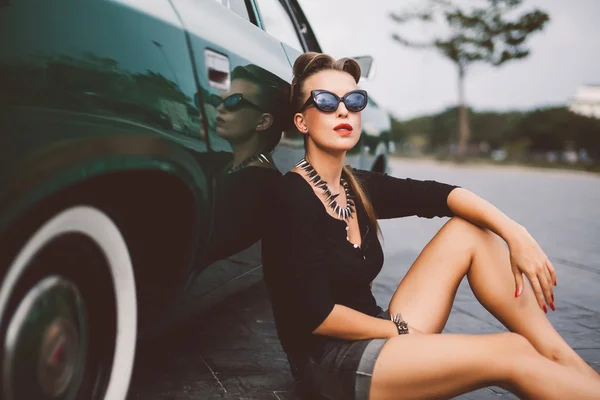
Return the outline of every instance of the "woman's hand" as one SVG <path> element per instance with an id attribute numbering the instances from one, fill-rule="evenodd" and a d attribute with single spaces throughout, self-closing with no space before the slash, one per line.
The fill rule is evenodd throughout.
<path id="1" fill-rule="evenodd" d="M 523 292 L 523 274 L 528 277 L 539 305 L 547 313 L 546 303 L 553 310 L 555 311 L 553 289 L 553 285 L 556 286 L 556 275 L 554 267 L 546 255 L 532 236 L 522 226 L 514 230 L 507 242 L 509 247 L 511 266 L 515 280 L 516 288 L 515 297 L 518 297 Z"/>
<path id="2" fill-rule="evenodd" d="M 540 247 L 526 229 L 508 217 L 490 203 L 466 189 L 456 188 L 450 192 L 447 200 L 448 206 L 454 215 L 458 216 L 478 226 L 488 229 L 503 238 L 509 246 L 511 266 L 516 286 L 515 298 L 523 292 L 523 273 L 530 281 L 540 308 L 547 312 L 546 303 L 554 310 L 553 285 L 556 285 L 556 276 L 554 267 Z"/>

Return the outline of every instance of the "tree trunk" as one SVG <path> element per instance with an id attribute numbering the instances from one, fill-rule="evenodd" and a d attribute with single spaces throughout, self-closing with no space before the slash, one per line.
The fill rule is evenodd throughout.
<path id="1" fill-rule="evenodd" d="M 458 137 L 457 159 L 460 161 L 464 160 L 466 156 L 467 147 L 470 136 L 470 132 L 467 108 L 465 102 L 464 84 L 465 70 L 463 66 L 459 64 L 458 69 L 458 90 L 459 94 L 458 103 L 458 117 L 457 121 Z"/>

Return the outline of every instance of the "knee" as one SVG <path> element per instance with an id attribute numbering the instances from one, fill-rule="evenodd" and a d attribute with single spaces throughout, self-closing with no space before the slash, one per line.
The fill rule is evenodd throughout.
<path id="1" fill-rule="evenodd" d="M 532 344 L 523 336 L 515 333 L 508 332 L 500 334 L 500 340 L 503 342 L 500 348 L 511 364 L 517 363 L 533 357 L 538 357 L 540 355 Z"/>
<path id="2" fill-rule="evenodd" d="M 452 237 L 460 239 L 463 243 L 468 244 L 469 248 L 474 251 L 481 247 L 488 241 L 492 240 L 493 233 L 479 227 L 459 217 L 452 217 L 444 226 L 444 228 L 450 231 Z"/>
<path id="3" fill-rule="evenodd" d="M 466 238 L 481 237 L 485 234 L 486 230 L 479 227 L 464 219 L 454 216 L 445 224 L 444 228 L 451 230 L 453 234 L 464 236 Z"/>
<path id="4" fill-rule="evenodd" d="M 474 250 L 487 249 L 491 248 L 500 251 L 505 251 L 506 249 L 504 242 L 497 234 L 487 229 L 481 228 L 468 221 L 465 220 L 459 217 L 452 217 L 446 224 L 447 227 L 452 230 L 454 234 L 461 235 L 464 239 L 469 241 L 472 245 Z"/>
<path id="5" fill-rule="evenodd" d="M 445 225 L 445 226 L 450 228 L 454 230 L 462 230 L 467 231 L 476 226 L 474 225 L 468 221 L 460 217 L 456 216 L 453 216 L 455 217 L 450 218 Z"/>
<path id="6" fill-rule="evenodd" d="M 496 351 L 500 351 L 505 361 L 506 376 L 510 382 L 517 378 L 516 374 L 520 374 L 519 368 L 516 366 L 528 365 L 530 360 L 540 357 L 533 345 L 523 336 L 515 333 L 508 332 L 499 334 L 499 341 L 501 342 Z"/>
<path id="7" fill-rule="evenodd" d="M 500 334 L 500 335 L 507 345 L 508 349 L 520 352 L 528 352 L 535 351 L 535 349 L 528 339 L 521 335 L 516 333 L 510 332 L 506 332 Z"/>
<path id="8" fill-rule="evenodd" d="M 507 248 L 503 239 L 492 231 L 485 229 L 483 229 L 481 234 L 482 246 L 494 252 L 503 253 L 508 253 Z"/>

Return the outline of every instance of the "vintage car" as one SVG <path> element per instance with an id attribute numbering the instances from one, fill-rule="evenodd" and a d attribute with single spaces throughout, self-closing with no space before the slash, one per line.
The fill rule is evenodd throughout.
<path id="1" fill-rule="evenodd" d="M 290 126 L 291 115 L 287 109 L 293 62 L 304 50 L 322 51 L 311 28 L 296 0 L 65 0 L 58 2 L 27 0 L 0 0 L 0 368 L 0 397 L 6 400 L 95 399 L 122 400 L 127 394 L 137 342 L 261 279 L 260 231 L 274 182 L 303 155 L 301 135 Z M 362 140 L 349 155 L 350 162 L 358 168 L 386 171 L 390 119 L 373 101 L 364 112 Z M 365 78 L 372 72 L 371 57 L 359 57 Z"/>

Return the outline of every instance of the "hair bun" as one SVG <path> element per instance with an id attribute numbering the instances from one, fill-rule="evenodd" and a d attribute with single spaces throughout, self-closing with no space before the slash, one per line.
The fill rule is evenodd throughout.
<path id="1" fill-rule="evenodd" d="M 299 81 L 304 76 L 310 75 L 324 69 L 332 69 L 347 72 L 358 82 L 360 78 L 360 67 L 356 61 L 350 58 L 342 58 L 337 61 L 327 54 L 312 52 L 307 52 L 298 57 L 294 63 L 293 70 L 294 80 Z"/>
<path id="2" fill-rule="evenodd" d="M 291 87 L 290 100 L 292 104 L 292 109 L 297 111 L 300 104 L 302 95 L 301 92 L 303 82 L 315 73 L 325 70 L 335 70 L 349 73 L 358 84 L 361 74 L 361 70 L 359 65 L 354 59 L 348 58 L 343 58 L 336 60 L 327 54 L 314 52 L 308 52 L 299 56 L 295 61 L 293 67 L 293 77 Z"/>

